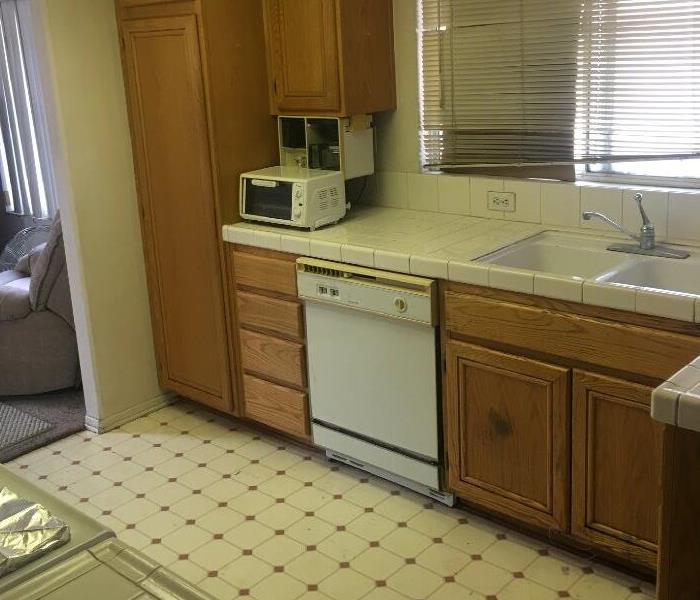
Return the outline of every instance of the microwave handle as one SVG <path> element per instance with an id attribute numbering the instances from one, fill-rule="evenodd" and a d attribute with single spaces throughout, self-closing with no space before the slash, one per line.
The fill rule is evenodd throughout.
<path id="1" fill-rule="evenodd" d="M 259 187 L 266 187 L 271 188 L 278 187 L 278 182 L 273 180 L 251 179 L 251 185 Z"/>

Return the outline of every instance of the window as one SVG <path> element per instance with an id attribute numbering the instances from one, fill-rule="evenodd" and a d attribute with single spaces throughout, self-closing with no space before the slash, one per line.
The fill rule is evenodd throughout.
<path id="1" fill-rule="evenodd" d="M 583 173 L 688 177 L 700 178 L 700 0 L 486 0 L 419 0 L 419 52 L 421 95 L 420 133 L 423 164 L 430 169 L 571 165 L 580 164 Z"/>
<path id="2" fill-rule="evenodd" d="M 55 211 L 55 204 L 51 188 L 47 184 L 50 167 L 43 103 L 39 87 L 39 80 L 32 42 L 30 0 L 0 0 L 0 177 L 2 181 L 6 211 L 38 218 L 49 218 Z"/>

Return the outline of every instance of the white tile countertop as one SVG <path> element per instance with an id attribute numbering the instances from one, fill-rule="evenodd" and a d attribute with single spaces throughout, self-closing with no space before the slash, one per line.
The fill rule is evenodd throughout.
<path id="1" fill-rule="evenodd" d="M 553 227 L 544 225 L 375 206 L 356 206 L 348 216 L 338 224 L 311 232 L 287 227 L 272 226 L 254 222 L 244 222 L 223 226 L 223 237 L 226 241 L 374 268 L 489 287 L 693 322 L 700 322 L 700 280 L 696 294 L 675 292 L 602 281 L 598 278 L 572 277 L 475 261 L 481 257 L 545 231 L 565 231 L 569 237 L 578 235 L 582 246 L 597 242 L 603 250 L 609 243 L 621 239 L 595 232 Z"/>
<path id="2" fill-rule="evenodd" d="M 700 432 L 700 356 L 688 365 L 680 370 L 653 391 L 652 398 L 651 413 L 654 419 L 672 425 Z"/>

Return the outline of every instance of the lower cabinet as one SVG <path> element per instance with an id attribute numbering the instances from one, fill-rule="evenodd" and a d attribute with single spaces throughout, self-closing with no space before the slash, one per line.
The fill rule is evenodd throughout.
<path id="1" fill-rule="evenodd" d="M 636 562 L 655 567 L 658 533 L 663 427 L 649 416 L 651 388 L 622 380 L 576 370 L 573 379 L 573 409 L 572 534 L 582 541 L 591 543 Z"/>
<path id="2" fill-rule="evenodd" d="M 295 255 L 248 247 L 239 247 L 229 244 L 227 248 L 232 286 L 231 304 L 236 312 L 234 338 L 238 343 L 237 350 L 240 354 L 242 398 L 241 416 L 302 439 L 308 440 L 310 436 L 305 339 L 302 304 L 297 299 Z"/>
<path id="3" fill-rule="evenodd" d="M 453 490 L 462 498 L 542 527 L 565 531 L 569 522 L 569 485 L 570 477 L 569 444 L 570 415 L 569 384 L 570 371 L 565 368 L 452 340 L 447 346 L 447 371 L 448 385 L 446 422 L 448 429 L 449 482 Z"/>

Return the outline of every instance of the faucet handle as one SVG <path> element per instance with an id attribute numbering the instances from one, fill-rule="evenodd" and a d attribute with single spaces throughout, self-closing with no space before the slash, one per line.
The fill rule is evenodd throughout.
<path id="1" fill-rule="evenodd" d="M 642 204 L 643 197 L 643 193 L 635 193 L 633 197 L 634 201 L 636 202 L 641 215 L 642 221 L 642 230 L 654 229 L 653 225 L 648 217 Z"/>

